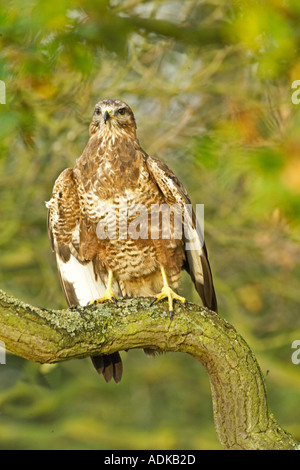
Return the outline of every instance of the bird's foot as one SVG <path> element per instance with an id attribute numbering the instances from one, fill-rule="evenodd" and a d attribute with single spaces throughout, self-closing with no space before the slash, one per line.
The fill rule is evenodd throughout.
<path id="1" fill-rule="evenodd" d="M 106 301 L 109 301 L 113 303 L 117 304 L 117 298 L 114 293 L 112 288 L 113 276 L 113 272 L 110 270 L 109 269 L 108 276 L 107 287 L 105 292 L 103 296 L 98 299 L 94 300 L 89 303 L 91 305 L 96 305 L 100 303 L 102 303 Z"/>
<path id="2" fill-rule="evenodd" d="M 186 303 L 186 299 L 185 298 L 180 296 L 173 291 L 168 285 L 164 285 L 160 293 L 156 296 L 155 297 L 151 304 L 152 305 L 164 299 L 164 298 L 168 298 L 169 310 L 169 314 L 170 318 L 172 318 L 174 313 L 173 306 L 173 302 L 174 300 L 178 300 L 182 302 L 182 303 Z"/>
<path id="3" fill-rule="evenodd" d="M 92 305 L 96 305 L 100 303 L 102 303 L 106 301 L 111 301 L 109 302 L 117 304 L 117 298 L 112 289 L 110 288 L 108 288 L 105 292 L 103 296 L 90 302 L 89 304 Z"/>

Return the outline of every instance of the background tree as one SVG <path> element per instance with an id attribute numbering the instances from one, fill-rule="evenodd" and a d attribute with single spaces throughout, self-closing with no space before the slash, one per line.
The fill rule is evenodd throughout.
<path id="1" fill-rule="evenodd" d="M 299 293 L 300 160 L 299 155 L 299 107 L 291 102 L 292 82 L 300 77 L 299 42 L 298 29 L 300 9 L 296 1 L 163 1 L 63 0 L 58 3 L 14 0 L 0 10 L 0 79 L 6 82 L 6 105 L 0 105 L 0 288 L 33 304 L 51 308 L 63 308 L 65 304 L 46 234 L 46 209 L 43 201 L 49 200 L 54 181 L 62 169 L 72 165 L 82 151 L 88 138 L 88 126 L 95 102 L 108 97 L 121 98 L 129 103 L 136 115 L 140 140 L 147 152 L 162 159 L 180 176 L 195 203 L 205 203 L 205 232 L 222 316 L 232 323 L 254 350 L 266 379 L 271 407 L 282 426 L 300 440 L 299 410 L 300 368 L 291 362 L 291 342 L 300 338 Z M 210 390 L 206 374 L 196 362 L 185 356 L 174 353 L 151 360 L 136 350 L 125 355 L 125 376 L 119 386 L 107 385 L 96 376 L 88 360 L 73 361 L 53 367 L 42 367 L 9 355 L 6 367 L 1 366 L 0 403 L 1 408 L 0 441 L 1 448 L 221 448 L 213 426 Z M 200 302 L 185 276 L 182 291 L 191 301 Z M 194 394 L 195 383 L 202 393 Z"/>

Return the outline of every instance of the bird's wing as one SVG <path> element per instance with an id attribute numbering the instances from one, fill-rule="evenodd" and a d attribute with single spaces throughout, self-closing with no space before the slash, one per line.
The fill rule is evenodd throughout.
<path id="1" fill-rule="evenodd" d="M 84 306 L 101 297 L 105 291 L 105 285 L 95 267 L 97 241 L 94 233 L 93 226 L 82 213 L 76 179 L 72 169 L 66 169 L 60 175 L 55 183 L 52 196 L 47 204 L 48 210 L 48 234 L 51 246 L 56 255 L 57 266 L 63 291 L 69 306 L 80 305 Z M 103 374 L 108 383 L 113 376 L 116 382 L 120 382 L 122 375 L 122 363 L 119 353 L 115 352 L 114 354 L 101 356 L 97 355 L 91 358 L 94 366 L 99 374 Z"/>
<path id="2" fill-rule="evenodd" d="M 171 206 L 177 204 L 182 208 L 186 208 L 184 212 L 184 227 L 183 240 L 185 243 L 186 263 L 184 267 L 190 275 L 194 283 L 196 289 L 202 300 L 203 305 L 214 311 L 217 311 L 217 302 L 210 265 L 208 259 L 207 251 L 199 223 L 196 218 L 190 199 L 187 192 L 182 184 L 171 170 L 163 163 L 154 157 L 146 156 L 146 163 L 150 174 L 160 189 L 163 194 L 167 204 Z"/>
<path id="3" fill-rule="evenodd" d="M 81 305 L 83 306 L 103 295 L 105 291 L 105 286 L 100 277 L 95 273 L 95 269 L 92 257 L 85 258 L 81 253 L 81 248 L 82 238 L 85 228 L 81 212 L 76 180 L 72 169 L 66 169 L 60 174 L 55 183 L 51 199 L 47 204 L 48 210 L 48 235 L 51 246 L 56 255 L 57 266 L 63 291 L 69 306 Z"/>

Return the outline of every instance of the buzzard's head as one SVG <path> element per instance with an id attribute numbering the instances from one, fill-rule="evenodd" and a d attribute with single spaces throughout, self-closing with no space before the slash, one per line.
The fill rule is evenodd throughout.
<path id="1" fill-rule="evenodd" d="M 122 131 L 135 137 L 136 133 L 136 125 L 134 115 L 130 107 L 124 102 L 120 100 L 107 99 L 99 102 L 96 104 L 91 124 L 90 125 L 90 136 L 98 131 L 102 134 L 107 135 L 109 132 L 113 135 Z"/>

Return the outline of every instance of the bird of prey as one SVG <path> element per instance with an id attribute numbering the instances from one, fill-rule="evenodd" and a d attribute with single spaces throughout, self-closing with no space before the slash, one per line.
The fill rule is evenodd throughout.
<path id="1" fill-rule="evenodd" d="M 174 300 L 185 301 L 177 292 L 181 272 L 184 268 L 189 273 L 204 306 L 217 312 L 217 304 L 211 271 L 203 238 L 193 210 L 183 219 L 184 229 L 181 236 L 175 237 L 175 215 L 171 213 L 169 235 L 163 234 L 162 219 L 153 217 L 161 207 L 177 207 L 191 206 L 191 201 L 184 187 L 172 171 L 161 161 L 147 154 L 141 147 L 137 138 L 135 117 L 130 107 L 121 100 L 106 99 L 96 104 L 89 130 L 90 137 L 82 154 L 77 160 L 74 167 L 65 169 L 56 180 L 48 207 L 48 230 L 50 243 L 56 255 L 57 265 L 63 291 L 69 306 L 86 305 L 96 302 L 115 301 L 119 297 L 153 297 L 155 302 L 168 298 L 169 312 L 172 317 Z M 113 378 L 118 384 L 122 375 L 122 360 L 117 352 L 110 355 L 95 356 L 91 358 L 96 369 L 108 382 Z M 198 244 L 187 250 L 186 242 L 187 238 L 197 240 Z M 151 349 L 145 349 L 146 353 L 151 354 Z"/>

